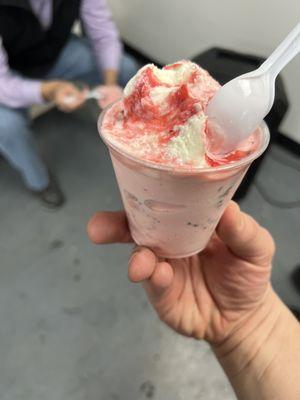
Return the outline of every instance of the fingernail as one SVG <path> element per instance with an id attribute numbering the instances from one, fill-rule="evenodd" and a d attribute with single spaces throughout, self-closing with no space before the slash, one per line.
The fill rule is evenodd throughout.
<path id="1" fill-rule="evenodd" d="M 129 265 L 135 257 L 140 251 L 140 250 L 141 249 L 138 248 L 134 249 L 132 254 L 129 260 Z"/>
<path id="2" fill-rule="evenodd" d="M 136 254 L 137 253 L 133 253 L 130 257 L 128 263 L 128 264 L 132 264 L 131 263 L 134 258 Z"/>

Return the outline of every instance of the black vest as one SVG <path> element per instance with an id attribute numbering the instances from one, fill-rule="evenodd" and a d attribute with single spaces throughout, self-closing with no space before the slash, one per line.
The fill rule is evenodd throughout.
<path id="1" fill-rule="evenodd" d="M 74 22 L 79 16 L 80 0 L 50 0 L 53 5 L 53 17 L 52 22 L 47 30 L 44 29 L 32 10 L 28 0 L 0 0 L 0 37 L 2 37 L 2 43 L 8 55 L 8 61 L 10 68 L 18 71 L 27 76 L 37 76 L 48 71 L 56 60 L 69 37 Z"/>

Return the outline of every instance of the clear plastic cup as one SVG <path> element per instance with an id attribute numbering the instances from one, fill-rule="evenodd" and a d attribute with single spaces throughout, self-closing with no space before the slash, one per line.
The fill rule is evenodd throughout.
<path id="1" fill-rule="evenodd" d="M 168 258 L 181 258 L 190 256 L 199 252 L 204 249 L 216 227 L 224 210 L 238 187 L 252 162 L 262 154 L 268 145 L 270 136 L 268 126 L 263 122 L 257 132 L 259 143 L 257 150 L 250 155 L 236 162 L 215 167 L 186 169 L 167 166 L 140 159 L 121 149 L 106 136 L 101 130 L 102 120 L 105 114 L 105 110 L 99 118 L 98 126 L 100 135 L 108 147 L 133 239 L 138 244 L 152 249 L 159 257 Z"/>

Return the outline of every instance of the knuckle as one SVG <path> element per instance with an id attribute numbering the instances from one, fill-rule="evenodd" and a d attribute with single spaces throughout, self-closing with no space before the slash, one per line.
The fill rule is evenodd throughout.
<path id="1" fill-rule="evenodd" d="M 274 240 L 272 236 L 269 231 L 265 228 L 261 227 L 263 239 L 265 244 L 266 244 L 266 248 L 267 248 L 269 253 L 272 259 L 273 255 L 274 256 L 276 249 L 275 241 Z"/>
<path id="2" fill-rule="evenodd" d="M 249 241 L 253 241 L 258 238 L 259 234 L 260 236 L 261 229 L 260 225 L 253 219 L 251 217 L 251 223 L 249 227 L 249 234 L 248 239 Z"/>

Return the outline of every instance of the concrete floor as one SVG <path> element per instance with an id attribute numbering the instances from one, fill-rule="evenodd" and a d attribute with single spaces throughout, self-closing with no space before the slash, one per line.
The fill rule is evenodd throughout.
<path id="1" fill-rule="evenodd" d="M 99 209 L 117 209 L 121 206 L 117 188 L 106 149 L 99 139 L 90 107 L 69 117 L 53 110 L 35 122 L 38 142 L 46 160 L 59 177 L 68 200 L 62 209 L 54 212 L 45 209 L 23 189 L 19 176 L 2 160 L 0 178 L 0 219 L 1 223 L 0 238 L 0 386 L 1 400 L 119 400 L 153 399 L 172 400 L 230 400 L 235 398 L 229 384 L 207 345 L 180 337 L 160 323 L 148 304 L 141 288 L 127 281 L 127 259 L 130 249 L 127 245 L 97 247 L 88 242 L 85 229 L 89 216 Z M 296 306 L 300 300 L 289 279 L 289 274 L 300 259 L 299 240 L 300 209 L 282 210 L 271 206 L 264 201 L 254 186 L 241 206 L 270 229 L 276 239 L 277 247 L 273 277 L 274 286 L 285 301 Z M 275 198 L 283 201 L 300 198 L 299 171 L 283 166 L 268 156 L 258 178 Z M 288 153 L 275 147 L 271 152 L 286 158 Z M 293 161 L 300 165 L 299 158 Z"/>

